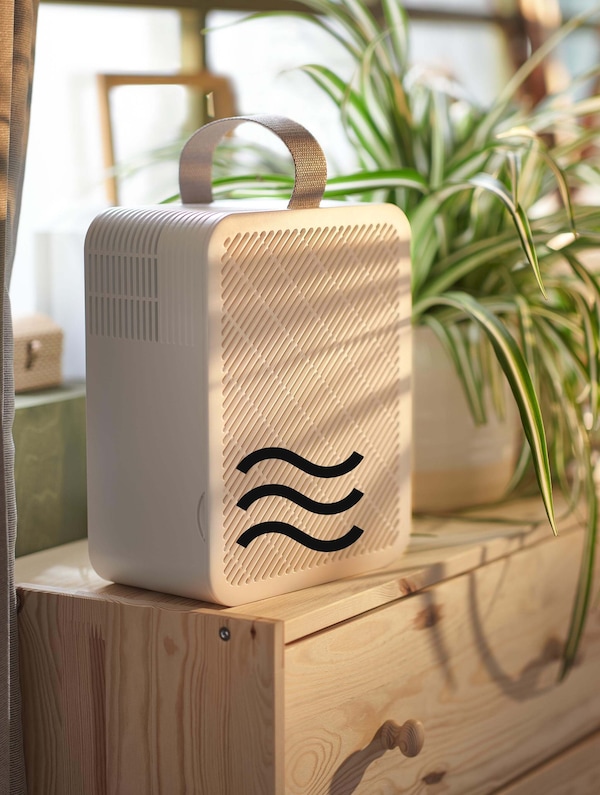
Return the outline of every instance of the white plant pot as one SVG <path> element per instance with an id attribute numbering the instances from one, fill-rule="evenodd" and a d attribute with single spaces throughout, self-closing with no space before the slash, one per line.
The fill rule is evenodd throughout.
<path id="1" fill-rule="evenodd" d="M 506 411 L 503 420 L 499 419 L 491 405 L 487 409 L 488 424 L 477 426 L 473 421 L 461 384 L 450 359 L 434 333 L 428 327 L 415 327 L 413 331 L 413 469 L 412 480 L 413 512 L 448 511 L 493 502 L 502 499 L 513 473 L 520 445 L 520 425 L 517 407 L 507 385 Z"/>

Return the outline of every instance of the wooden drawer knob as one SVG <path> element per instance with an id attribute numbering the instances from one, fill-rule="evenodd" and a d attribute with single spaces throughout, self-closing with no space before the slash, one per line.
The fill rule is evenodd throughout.
<path id="1" fill-rule="evenodd" d="M 390 750 L 396 747 L 400 750 L 403 755 L 407 757 L 416 757 L 421 751 L 424 744 L 424 728 L 422 723 L 417 720 L 409 719 L 401 726 L 391 720 L 387 721 L 382 725 L 379 733 L 382 747 L 386 750 Z"/>

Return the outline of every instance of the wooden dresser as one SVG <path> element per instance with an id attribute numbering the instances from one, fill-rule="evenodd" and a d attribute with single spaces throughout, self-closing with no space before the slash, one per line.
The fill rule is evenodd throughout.
<path id="1" fill-rule="evenodd" d="M 107 583 L 90 570 L 85 540 L 18 559 L 20 645 L 28 783 L 30 795 L 457 795 L 596 795 L 600 790 L 600 604 L 594 604 L 577 664 L 565 683 L 556 683 L 579 564 L 583 533 L 574 518 L 560 521 L 561 537 L 552 538 L 537 501 L 513 503 L 514 525 L 498 524 L 491 509 L 460 521 L 417 520 L 411 550 L 390 569 L 231 609 Z M 409 757 L 392 744 L 406 721 L 400 740 Z"/>

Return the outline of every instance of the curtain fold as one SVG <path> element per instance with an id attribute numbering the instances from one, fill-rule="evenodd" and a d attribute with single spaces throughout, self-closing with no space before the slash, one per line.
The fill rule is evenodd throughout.
<path id="1" fill-rule="evenodd" d="M 14 413 L 13 358 L 12 324 L 8 291 L 14 258 L 28 134 L 37 11 L 37 0 L 0 0 L 0 282 L 3 293 L 3 311 L 0 332 L 0 388 L 2 392 L 0 421 L 2 452 L 0 456 L 0 772 L 0 795 L 25 795 L 26 789 L 21 724 L 15 591 L 14 586 L 14 553 L 16 533 L 16 513 L 14 479 L 14 451 L 12 439 L 12 425 Z"/>

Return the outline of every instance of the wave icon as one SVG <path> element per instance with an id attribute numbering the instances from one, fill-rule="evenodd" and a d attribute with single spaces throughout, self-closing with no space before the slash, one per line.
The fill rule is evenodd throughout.
<path id="1" fill-rule="evenodd" d="M 279 484 L 266 484 L 254 488 L 243 495 L 237 503 L 237 507 L 246 510 L 257 501 L 266 497 L 276 496 L 287 500 L 312 513 L 319 515 L 335 515 L 346 511 L 358 503 L 364 494 L 355 488 L 343 499 L 329 503 L 316 501 L 290 487 Z M 354 451 L 345 461 L 335 465 L 325 466 L 317 464 L 285 448 L 277 447 L 266 447 L 257 450 L 244 457 L 236 467 L 245 474 L 255 465 L 266 460 L 281 460 L 306 473 L 318 478 L 332 478 L 347 474 L 357 467 L 363 459 L 362 455 Z M 271 533 L 285 535 L 302 545 L 315 551 L 332 552 L 341 550 L 356 542 L 364 531 L 355 525 L 344 535 L 336 539 L 326 540 L 319 539 L 286 522 L 276 521 L 267 521 L 251 526 L 236 540 L 241 546 L 246 547 L 259 536 Z"/>
<path id="2" fill-rule="evenodd" d="M 329 552 L 339 551 L 355 543 L 364 531 L 355 525 L 342 537 L 331 540 L 318 539 L 290 524 L 283 522 L 270 521 L 255 525 L 246 530 L 236 542 L 245 548 L 259 536 L 270 533 L 276 533 L 288 536 L 297 542 L 314 551 Z"/>
<path id="3" fill-rule="evenodd" d="M 355 451 L 344 461 L 338 464 L 330 466 L 319 465 L 285 448 L 279 447 L 266 447 L 257 450 L 244 457 L 236 467 L 245 474 L 255 465 L 265 460 L 278 459 L 289 463 L 296 468 L 310 475 L 321 478 L 332 478 L 347 474 L 358 466 L 364 457 Z"/>
<path id="4" fill-rule="evenodd" d="M 305 509 L 315 514 L 330 515 L 341 513 L 356 505 L 363 495 L 361 491 L 354 489 L 344 499 L 331 503 L 322 503 L 311 499 L 292 488 L 276 484 L 267 484 L 255 488 L 248 492 L 238 501 L 237 506 L 246 511 L 255 501 L 268 496 L 278 496 L 284 498 Z"/>

